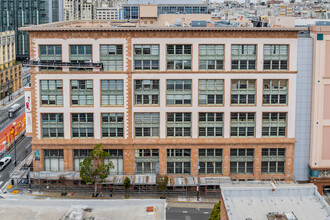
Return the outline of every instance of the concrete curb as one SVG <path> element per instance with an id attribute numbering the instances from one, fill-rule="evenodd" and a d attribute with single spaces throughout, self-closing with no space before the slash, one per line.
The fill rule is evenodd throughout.
<path id="1" fill-rule="evenodd" d="M 199 203 L 206 204 L 215 204 L 218 202 L 209 202 L 195 201 L 197 202 L 193 201 L 181 201 L 171 200 L 166 201 L 169 203 L 184 203 L 199 204 Z"/>
<path id="2" fill-rule="evenodd" d="M 36 194 L 30 193 L 32 194 L 26 193 L 22 193 L 22 195 L 40 196 L 47 197 L 52 197 L 67 198 L 73 198 L 88 199 L 108 199 L 110 198 L 98 197 L 92 197 L 76 196 L 64 196 L 58 195 L 42 194 Z"/>
<path id="3" fill-rule="evenodd" d="M 22 195 L 40 196 L 45 197 L 51 197 L 68 198 L 85 199 L 107 199 L 116 200 L 116 198 L 101 197 L 97 197 L 79 196 L 70 196 L 72 195 L 66 196 L 57 195 L 45 194 L 40 194 L 30 193 L 32 194 L 26 193 L 22 193 Z M 218 202 L 214 202 L 192 201 L 184 201 L 170 200 L 165 201 L 168 203 L 176 203 L 193 204 L 215 204 Z M 118 199 L 120 199 L 119 197 Z"/>

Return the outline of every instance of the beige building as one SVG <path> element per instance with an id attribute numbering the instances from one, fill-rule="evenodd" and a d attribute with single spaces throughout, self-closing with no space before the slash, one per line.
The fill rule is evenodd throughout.
<path id="1" fill-rule="evenodd" d="M 94 10 L 93 4 L 93 0 L 64 0 L 64 20 L 88 20 L 92 19 L 94 14 L 93 10 Z"/>
<path id="2" fill-rule="evenodd" d="M 192 20 L 193 21 L 211 21 L 211 14 L 187 14 L 183 13 L 173 14 L 162 14 L 158 13 L 158 5 L 153 5 L 149 4 L 147 5 L 140 5 L 140 25 L 143 26 L 171 26 L 175 25 L 178 26 L 190 26 Z"/>
<path id="3" fill-rule="evenodd" d="M 326 26 L 311 26 L 311 35 L 314 41 L 313 76 L 312 105 L 311 132 L 310 157 L 310 181 L 317 185 L 320 193 L 323 193 L 323 186 L 330 186 L 330 61 L 330 27 Z"/>
<path id="4" fill-rule="evenodd" d="M 16 64 L 15 41 L 15 31 L 8 31 L 6 32 L 0 32 L 0 100 L 1 100 L 10 95 L 22 87 L 22 64 Z"/>
<path id="5" fill-rule="evenodd" d="M 296 82 L 297 66 L 297 37 L 298 29 L 250 28 L 236 28 L 112 27 L 105 21 L 96 27 L 91 27 L 91 23 L 78 21 L 73 25 L 68 22 L 19 29 L 30 32 L 32 60 L 41 59 L 31 69 L 31 88 L 27 92 L 31 98 L 31 111 L 25 116 L 32 121 L 32 127 L 27 127 L 27 135 L 32 136 L 32 149 L 40 152 L 40 168 L 42 172 L 54 173 L 65 172 L 78 173 L 80 167 L 79 163 L 86 157 L 95 144 L 102 143 L 105 150 L 112 154 L 109 158 L 116 166 L 111 175 L 148 175 L 165 174 L 169 176 L 172 184 L 178 181 L 193 181 L 191 186 L 196 186 L 198 178 L 228 176 L 236 180 L 292 180 L 295 139 Z M 66 66 L 48 67 L 49 61 L 65 62 L 71 64 Z"/>

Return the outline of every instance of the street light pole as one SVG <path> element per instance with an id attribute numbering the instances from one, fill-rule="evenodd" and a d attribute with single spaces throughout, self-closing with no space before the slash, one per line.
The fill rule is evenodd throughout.
<path id="1" fill-rule="evenodd" d="M 200 165 L 199 164 L 199 160 L 198 158 L 197 167 L 198 172 L 197 181 L 197 196 L 196 194 L 197 198 L 197 201 L 199 201 L 199 189 L 200 191 L 199 187 L 200 189 L 199 175 Z"/>

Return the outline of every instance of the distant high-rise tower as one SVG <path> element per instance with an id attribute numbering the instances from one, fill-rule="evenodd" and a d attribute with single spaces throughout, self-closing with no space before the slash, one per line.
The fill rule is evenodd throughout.
<path id="1" fill-rule="evenodd" d="M 19 59 L 23 59 L 29 57 L 29 37 L 27 33 L 18 31 L 18 28 L 23 26 L 43 24 L 46 23 L 59 21 L 63 20 L 63 0 L 19 0 L 1 0 L 0 7 L 0 32 L 11 30 L 14 30 L 16 35 L 16 57 Z"/>

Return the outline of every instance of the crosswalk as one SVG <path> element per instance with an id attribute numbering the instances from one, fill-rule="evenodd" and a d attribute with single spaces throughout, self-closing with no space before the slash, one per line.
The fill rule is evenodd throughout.
<path id="1" fill-rule="evenodd" d="M 2 186 L 3 182 L 4 181 L 0 181 L 0 188 Z"/>

